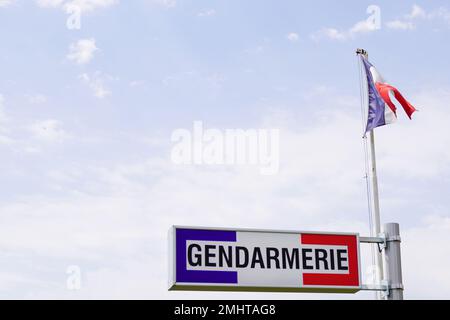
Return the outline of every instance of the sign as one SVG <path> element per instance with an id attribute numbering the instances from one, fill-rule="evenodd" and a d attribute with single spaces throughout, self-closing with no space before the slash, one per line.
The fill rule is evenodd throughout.
<path id="1" fill-rule="evenodd" d="M 221 291 L 300 292 L 346 293 L 355 293 L 361 289 L 361 280 L 359 246 L 359 235 L 355 234 L 243 230 L 178 227 L 173 227 L 170 232 L 170 244 L 171 254 L 169 290 Z"/>

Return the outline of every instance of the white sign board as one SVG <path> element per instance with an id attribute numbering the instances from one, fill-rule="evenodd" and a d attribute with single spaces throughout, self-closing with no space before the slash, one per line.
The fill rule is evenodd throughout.
<path id="1" fill-rule="evenodd" d="M 171 263 L 170 268 L 170 290 L 231 291 L 304 292 L 355 293 L 361 289 L 361 278 L 358 234 L 299 232 L 218 229 L 183 227 L 173 227 L 170 232 Z"/>

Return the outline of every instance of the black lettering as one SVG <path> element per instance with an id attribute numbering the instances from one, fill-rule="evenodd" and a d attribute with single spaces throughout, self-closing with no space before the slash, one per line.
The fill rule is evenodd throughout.
<path id="1" fill-rule="evenodd" d="M 261 249 L 257 247 L 256 247 L 253 252 L 252 262 L 251 264 L 251 268 L 254 269 L 256 264 L 258 263 L 259 264 L 261 269 L 263 269 L 265 268 L 264 263 L 262 256 Z"/>
<path id="2" fill-rule="evenodd" d="M 271 267 L 271 261 L 274 261 L 275 263 L 276 269 L 280 269 L 279 254 L 279 253 L 278 249 L 274 248 L 268 248 L 266 249 L 267 257 L 267 263 L 269 270 Z"/>
<path id="3" fill-rule="evenodd" d="M 201 253 L 201 246 L 196 244 L 191 244 L 188 248 L 188 259 L 189 265 L 194 267 L 203 265 L 202 264 Z M 193 249 L 195 249 L 200 252 L 194 255 L 193 254 Z M 194 256 L 195 260 L 194 262 L 193 258 Z"/>
<path id="4" fill-rule="evenodd" d="M 222 267 L 224 266 L 224 259 L 226 263 L 226 265 L 228 268 L 232 268 L 232 247 L 230 246 L 226 247 L 228 248 L 228 252 L 226 252 L 224 247 L 223 246 L 219 246 L 219 266 Z"/>
<path id="5" fill-rule="evenodd" d="M 308 253 L 312 253 L 314 251 L 311 249 L 307 249 L 303 248 L 302 251 L 302 269 L 307 270 L 312 270 L 315 268 L 311 265 L 308 265 L 308 262 L 313 260 L 314 259 L 310 256 L 305 255 Z"/>
<path id="6" fill-rule="evenodd" d="M 315 252 L 315 260 L 316 268 L 317 270 L 321 270 L 320 265 L 321 263 L 319 262 L 323 262 L 324 268 L 324 270 L 328 270 L 327 251 L 328 250 L 322 249 L 316 249 Z"/>
<path id="7" fill-rule="evenodd" d="M 236 247 L 236 267 L 239 268 L 245 268 L 248 266 L 249 260 L 249 253 L 247 248 L 243 247 Z M 241 259 L 241 252 L 242 252 L 244 256 L 244 260 L 242 262 Z"/>
<path id="8" fill-rule="evenodd" d="M 334 249 L 330 249 L 330 268 L 331 270 L 335 270 L 335 254 Z"/>
<path id="9" fill-rule="evenodd" d="M 283 269 L 288 269 L 286 268 L 293 269 L 299 269 L 299 250 L 295 248 L 293 249 L 292 250 L 292 255 L 289 254 L 289 249 L 283 248 L 282 251 L 282 261 Z"/>
<path id="10" fill-rule="evenodd" d="M 342 255 L 347 253 L 347 250 L 342 249 L 338 249 L 337 252 L 337 258 L 338 270 L 348 271 L 348 266 L 343 266 L 343 262 L 348 262 L 348 258 Z"/>
<path id="11" fill-rule="evenodd" d="M 205 266 L 208 267 L 215 267 L 216 265 L 215 263 L 211 262 L 211 260 L 209 259 L 215 258 L 216 254 L 210 251 L 213 250 L 217 247 L 213 245 L 205 245 Z"/>

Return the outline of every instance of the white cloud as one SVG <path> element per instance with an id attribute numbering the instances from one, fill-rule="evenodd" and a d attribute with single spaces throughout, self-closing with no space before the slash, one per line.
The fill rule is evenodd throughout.
<path id="1" fill-rule="evenodd" d="M 286 38 L 290 41 L 293 42 L 297 42 L 299 39 L 299 35 L 297 33 L 293 32 L 292 32 L 288 34 L 287 34 Z"/>
<path id="2" fill-rule="evenodd" d="M 72 7 L 78 7 L 83 12 L 89 12 L 93 11 L 98 8 L 106 8 L 115 5 L 120 1 L 118 0 L 72 0 L 70 1 L 66 1 L 65 5 L 65 9 L 68 10 Z"/>
<path id="3" fill-rule="evenodd" d="M 175 8 L 177 5 L 177 1 L 175 0 L 149 0 L 152 1 L 154 4 L 162 6 L 168 9 L 173 8 Z"/>
<path id="4" fill-rule="evenodd" d="M 105 8 L 110 7 L 119 3 L 119 0 L 36 0 L 36 4 L 40 7 L 45 8 L 59 8 L 63 9 L 67 11 L 71 8 L 75 7 L 79 8 L 82 12 L 91 12 L 99 8 Z"/>
<path id="5" fill-rule="evenodd" d="M 327 38 L 333 40 L 341 41 L 345 41 L 353 38 L 357 36 L 357 35 L 370 33 L 378 30 L 377 26 L 373 22 L 369 20 L 365 20 L 357 23 L 348 30 L 339 30 L 335 28 L 323 28 L 315 33 L 311 34 L 311 40 L 318 41 L 324 38 Z"/>
<path id="6" fill-rule="evenodd" d="M 2 135 L 0 131 L 0 145 L 12 145 L 14 142 L 14 140 L 5 135 Z M 0 129 L 1 131 L 1 127 Z"/>
<path id="7" fill-rule="evenodd" d="M 313 40 L 318 41 L 322 39 L 323 38 L 329 38 L 329 39 L 342 41 L 347 39 L 347 35 L 344 33 L 334 28 L 324 28 L 312 34 L 311 37 Z"/>
<path id="8" fill-rule="evenodd" d="M 60 121 L 52 119 L 42 120 L 34 120 L 20 119 L 11 115 L 7 115 L 4 111 L 4 98 L 0 93 L 0 145 L 8 146 L 14 153 L 27 154 L 41 152 L 41 144 L 56 143 L 64 142 L 69 136 L 63 128 L 63 123 Z M 46 103 L 46 96 L 38 94 L 34 96 L 27 96 L 30 103 Z"/>
<path id="9" fill-rule="evenodd" d="M 355 24 L 349 31 L 349 36 L 354 36 L 358 34 L 369 33 L 377 30 L 377 28 L 375 24 L 371 21 L 367 20 L 368 21 L 361 21 Z"/>
<path id="10" fill-rule="evenodd" d="M 63 4 L 64 0 L 36 0 L 36 4 L 40 7 L 45 8 L 55 8 L 59 7 Z"/>
<path id="11" fill-rule="evenodd" d="M 134 81 L 130 81 L 129 84 L 130 87 L 140 87 L 144 85 L 145 85 L 145 81 L 141 80 L 132 80 Z"/>
<path id="12" fill-rule="evenodd" d="M 393 21 L 387 22 L 386 25 L 389 29 L 400 30 L 414 30 L 416 27 L 414 23 L 410 21 L 394 20 Z"/>
<path id="13" fill-rule="evenodd" d="M 0 0 L 0 8 L 5 7 L 7 7 L 14 3 L 17 0 Z"/>
<path id="14" fill-rule="evenodd" d="M 89 39 L 83 39 L 79 40 L 75 43 L 71 44 L 69 49 L 70 51 L 67 57 L 70 61 L 73 61 L 80 65 L 89 63 L 94 57 L 94 53 L 98 50 L 94 37 Z"/>
<path id="15" fill-rule="evenodd" d="M 406 15 L 406 18 L 409 19 L 426 18 L 427 16 L 427 14 L 424 9 L 419 6 L 415 4 L 412 8 L 411 13 Z"/>
<path id="16" fill-rule="evenodd" d="M 27 96 L 28 100 L 31 104 L 42 104 L 47 102 L 47 96 L 46 96 L 42 94 L 38 94 L 34 95 L 31 95 Z"/>
<path id="17" fill-rule="evenodd" d="M 420 111 L 415 114 L 412 121 L 407 120 L 403 113 L 402 107 L 398 106 L 400 119 L 398 123 L 379 129 L 378 134 L 379 144 L 382 144 L 385 154 L 379 159 L 380 164 L 394 176 L 401 176 L 413 179 L 429 179 L 445 173 L 450 174 L 447 170 L 450 168 L 450 129 L 448 125 L 450 118 L 446 101 L 450 100 L 450 90 L 444 89 L 412 94 L 404 93 L 412 104 L 416 106 Z"/>
<path id="18" fill-rule="evenodd" d="M 421 7 L 417 5 L 413 5 L 411 12 L 405 15 L 401 18 L 386 22 L 385 24 L 388 29 L 408 31 L 415 30 L 416 28 L 416 22 L 421 19 L 424 20 L 435 20 L 439 19 L 450 23 L 450 11 L 444 7 L 442 7 L 437 10 L 427 12 Z M 311 40 L 318 41 L 325 38 L 337 41 L 344 41 L 354 39 L 357 35 L 366 34 L 379 30 L 381 26 L 378 26 L 370 17 L 368 20 L 364 20 L 357 23 L 349 29 L 345 30 L 334 28 L 323 28 L 311 34 Z"/>
<path id="19" fill-rule="evenodd" d="M 49 172 L 35 172 L 33 168 L 24 173 L 39 181 L 40 189 L 0 204 L 0 214 L 6 223 L 0 224 L 0 245 L 3 254 L 15 260 L 10 266 L 2 266 L 3 276 L 7 282 L 7 290 L 0 288 L 0 295 L 10 296 L 15 293 L 20 298 L 189 298 L 194 299 L 217 298 L 277 298 L 296 299 L 297 295 L 202 293 L 167 293 L 167 230 L 172 224 L 311 230 L 368 232 L 363 174 L 363 155 L 361 151 L 361 126 L 357 99 L 340 95 L 327 86 L 320 86 L 303 97 L 302 107 L 317 110 L 304 119 L 305 110 L 267 114 L 261 122 L 262 127 L 280 128 L 282 138 L 280 175 L 262 178 L 256 170 L 242 168 L 178 167 L 169 162 L 169 152 L 139 157 L 135 155 L 126 160 L 102 163 L 97 159 L 84 162 L 72 157 L 65 163 L 56 161 L 49 166 Z M 450 128 L 445 125 L 450 119 L 445 101 L 450 100 L 450 93 L 444 90 L 440 92 L 425 92 L 409 98 L 424 110 L 411 122 L 401 119 L 397 124 L 377 130 L 377 141 L 381 190 L 392 189 L 382 195 L 383 218 L 401 222 L 405 293 L 407 298 L 449 298 L 450 250 L 434 244 L 450 243 L 449 220 L 445 198 L 431 199 L 436 193 L 429 190 L 432 183 L 447 191 L 450 168 L 449 144 Z M 70 292 L 64 288 L 66 266 L 78 264 L 83 272 L 83 288 L 77 292 Z M 343 299 L 372 298 L 371 294 L 361 293 L 355 296 L 324 296 Z M 60 190 L 58 194 L 50 194 L 40 190 L 50 187 Z M 413 186 L 398 181 L 412 177 Z M 322 298 L 322 295 L 300 295 L 301 298 Z M 442 210 L 424 210 L 442 203 Z M 420 181 L 427 181 L 425 186 L 420 186 Z M 168 135 L 166 148 L 170 148 Z M 424 219 L 414 219 L 418 214 Z M 428 263 L 438 259 L 439 263 Z"/>
<path id="20" fill-rule="evenodd" d="M 201 11 L 196 15 L 199 17 L 210 17 L 215 15 L 216 14 L 216 10 L 214 9 L 206 9 Z"/>
<path id="21" fill-rule="evenodd" d="M 103 76 L 100 72 L 96 72 L 92 75 L 90 75 L 86 73 L 79 75 L 79 79 L 89 86 L 89 87 L 93 92 L 95 97 L 102 99 L 110 95 L 111 95 L 111 91 L 105 86 L 105 81 L 113 79 L 112 78 L 112 77 L 104 75 Z"/>
<path id="22" fill-rule="evenodd" d="M 405 31 L 412 30 L 416 29 L 415 19 L 424 19 L 428 16 L 424 9 L 417 5 L 413 5 L 413 6 L 410 13 L 405 15 L 402 19 L 398 19 L 391 21 L 387 22 L 386 25 L 389 29 L 397 30 L 401 30 Z"/>
<path id="23" fill-rule="evenodd" d="M 441 7 L 438 9 L 427 11 L 421 7 L 417 5 L 413 5 L 411 12 L 403 16 L 403 18 L 387 22 L 386 26 L 391 29 L 402 30 L 412 30 L 416 29 L 416 25 L 418 21 L 422 20 L 427 21 L 443 21 L 446 23 L 450 23 L 450 11 L 445 7 Z"/>
<path id="24" fill-rule="evenodd" d="M 5 116 L 3 110 L 4 105 L 4 101 L 5 101 L 4 97 L 1 93 L 0 96 L 0 122 Z"/>
<path id="25" fill-rule="evenodd" d="M 5 112 L 4 111 L 4 102 L 5 100 L 2 94 L 0 94 L 0 145 L 3 141 L 4 144 L 10 141 L 10 139 L 2 134 L 8 131 L 6 127 L 6 122 L 7 124 L 8 119 Z"/>
<path id="26" fill-rule="evenodd" d="M 424 222 L 424 226 L 401 230 L 402 238 L 402 264 L 405 290 L 405 297 L 411 299 L 417 298 L 428 299 L 448 299 L 450 296 L 450 279 L 448 272 L 450 265 L 450 226 L 450 215 L 446 212 L 442 215 L 429 215 L 423 218 Z M 421 271 L 426 269 L 426 273 Z"/>
<path id="27" fill-rule="evenodd" d="M 5 111 L 4 110 L 4 104 L 5 100 L 3 95 L 1 93 L 0 95 L 0 145 L 6 145 L 10 146 L 14 144 L 16 142 L 10 136 L 10 120 Z"/>
<path id="28" fill-rule="evenodd" d="M 432 19 L 440 19 L 444 21 L 445 23 L 450 24 L 450 13 L 449 9 L 445 8 L 446 7 L 442 7 L 428 15 Z"/>
<path id="29" fill-rule="evenodd" d="M 63 142 L 67 136 L 66 132 L 64 131 L 62 122 L 57 120 L 51 119 L 50 120 L 38 121 L 32 124 L 29 129 L 33 136 L 33 138 L 46 142 L 52 143 L 59 142 Z"/>

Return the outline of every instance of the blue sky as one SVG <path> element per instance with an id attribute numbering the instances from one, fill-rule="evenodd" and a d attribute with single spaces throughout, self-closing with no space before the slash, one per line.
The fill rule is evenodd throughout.
<path id="1" fill-rule="evenodd" d="M 450 8 L 446 1 L 316 1 L 307 4 L 297 1 L 68 0 L 0 0 L 0 180 L 2 184 L 0 195 L 0 297 L 27 298 L 203 298 L 211 295 L 166 292 L 166 232 L 172 224 L 361 232 L 368 234 L 357 64 L 355 48 L 367 48 L 373 65 L 420 110 L 411 123 L 402 113 L 397 124 L 377 130 L 382 219 L 401 223 L 404 236 L 405 294 L 410 298 L 449 298 L 450 278 L 446 275 L 438 281 L 433 275 L 443 273 L 450 267 L 450 236 L 449 200 L 445 193 L 450 187 L 450 137 L 448 103 L 450 95 L 449 65 L 444 62 L 450 51 Z M 197 119 L 212 128 L 275 128 L 281 131 L 280 174 L 265 178 L 252 169 L 192 166 L 180 167 L 170 163 L 171 134 L 176 128 L 190 128 Z M 66 267 L 79 265 L 83 273 L 83 288 L 77 292 L 66 289 Z M 66 4 L 79 4 L 82 9 L 80 30 L 68 30 Z M 381 29 L 370 29 L 364 22 L 370 17 L 366 10 L 372 4 L 381 9 Z M 220 297 L 256 298 L 260 296 L 216 294 Z M 364 298 L 372 295 L 361 294 L 334 298 Z M 431 271 L 418 276 L 414 266 Z M 438 259 L 440 263 L 430 266 L 426 262 Z M 293 296 L 268 295 L 261 298 Z M 302 295 L 305 299 L 319 296 Z"/>

